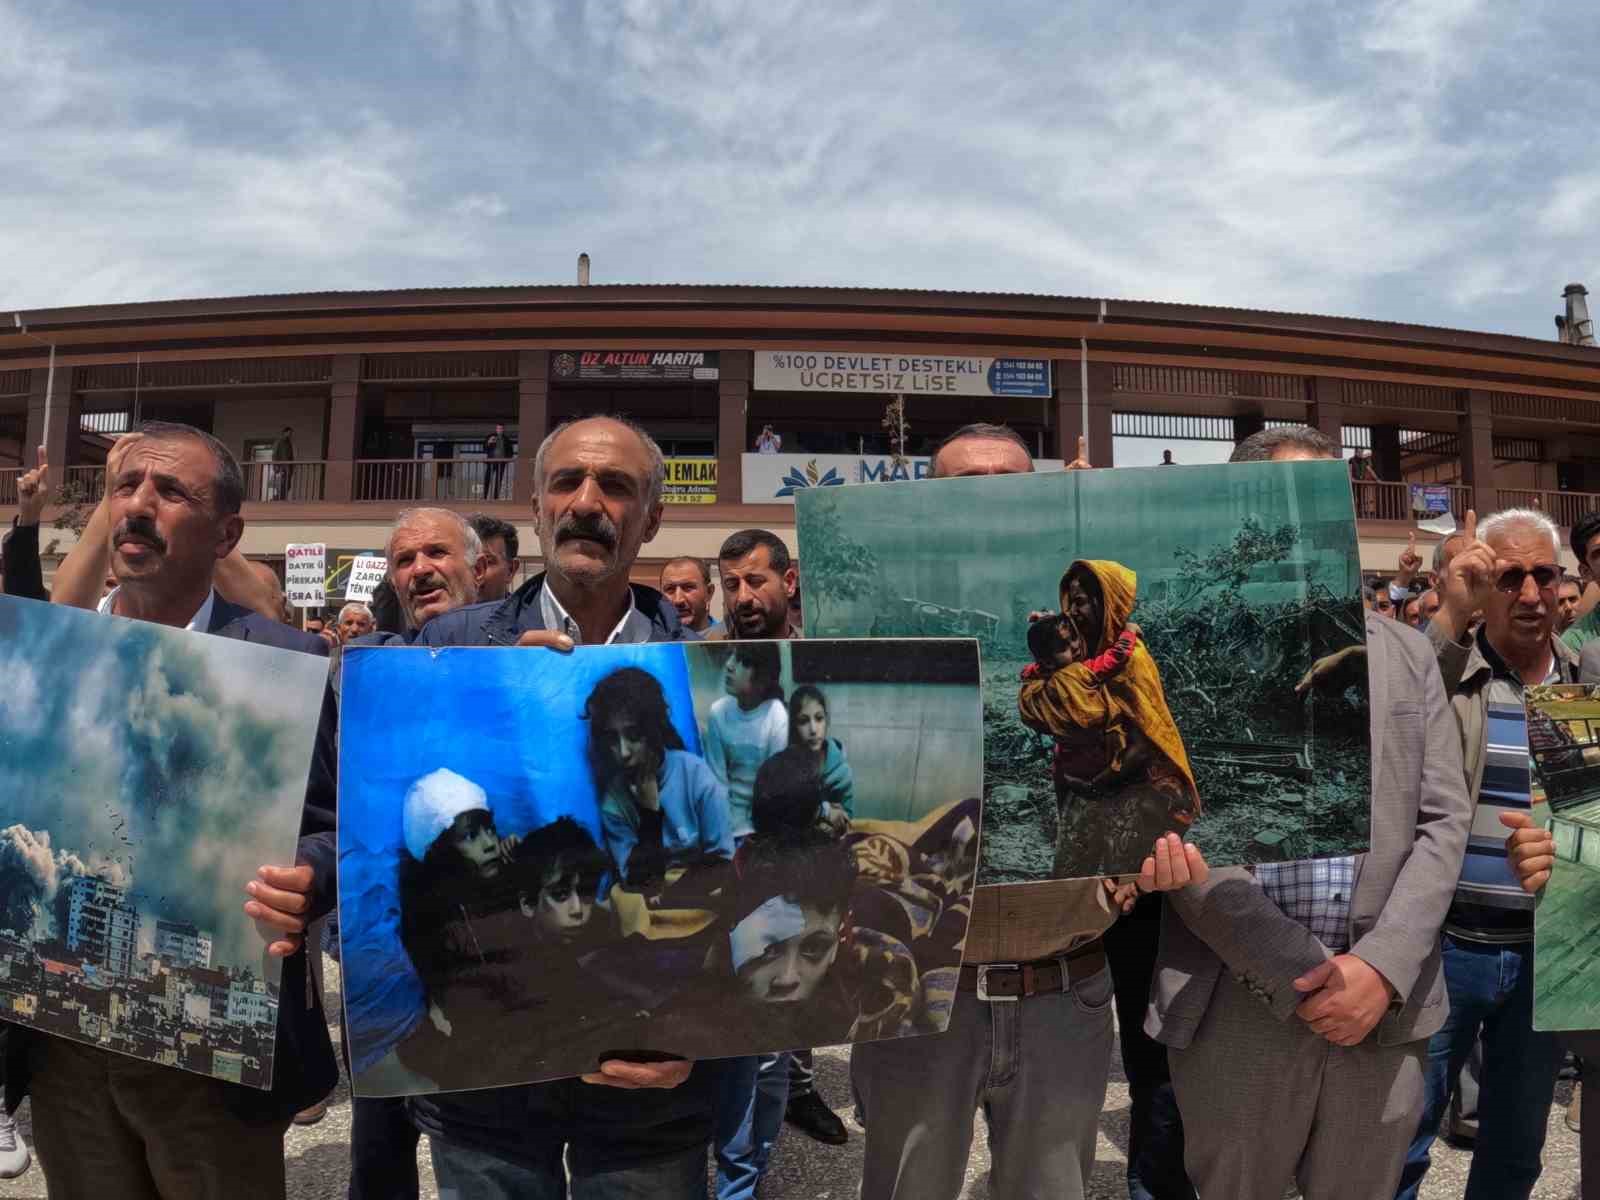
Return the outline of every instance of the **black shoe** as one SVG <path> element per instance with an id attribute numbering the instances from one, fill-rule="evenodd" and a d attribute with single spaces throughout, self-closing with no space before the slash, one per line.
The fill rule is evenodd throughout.
<path id="1" fill-rule="evenodd" d="M 814 1140 L 829 1145 L 844 1145 L 848 1140 L 848 1132 L 841 1118 L 831 1110 L 815 1091 L 789 1099 L 784 1118 Z"/>

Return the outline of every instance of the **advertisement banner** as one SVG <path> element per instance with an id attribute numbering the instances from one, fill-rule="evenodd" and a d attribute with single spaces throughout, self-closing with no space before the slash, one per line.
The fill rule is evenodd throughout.
<path id="1" fill-rule="evenodd" d="M 1047 398 L 1053 393 L 1049 360 L 1038 359 L 971 357 L 916 354 L 866 354 L 855 352 L 804 351 L 763 351 L 755 353 L 754 388 L 759 391 L 792 391 L 891 394 L 933 394 L 975 396 L 1013 396 Z"/>
<path id="2" fill-rule="evenodd" d="M 669 504 L 711 504 L 717 501 L 717 459 L 709 457 L 676 457 L 665 459 L 666 473 L 662 497 L 663 502 Z"/>
<path id="3" fill-rule="evenodd" d="M 1420 517 L 1435 517 L 1451 512 L 1450 491 L 1448 486 L 1441 485 L 1437 486 L 1413 484 L 1410 487 L 1411 507 L 1414 514 Z"/>
<path id="4" fill-rule="evenodd" d="M 362 555 L 355 558 L 351 567 L 345 588 L 345 600 L 351 601 L 371 602 L 376 588 L 383 580 L 386 570 L 386 559 L 382 556 L 374 556 Z"/>
<path id="5" fill-rule="evenodd" d="M 849 484 L 904 481 L 926 478 L 932 460 L 925 456 L 905 456 L 898 465 L 891 455 L 764 454 L 747 453 L 742 456 L 742 501 L 748 504 L 792 504 L 796 494 L 809 488 L 839 486 Z M 1034 459 L 1035 471 L 1062 470 L 1065 464 L 1059 459 Z"/>
<path id="6" fill-rule="evenodd" d="M 662 383 L 716 381 L 719 377 L 719 353 L 714 351 L 648 350 L 619 350 L 615 351 L 575 349 L 555 351 L 551 357 L 551 377 L 558 382 L 646 382 Z"/>
<path id="7" fill-rule="evenodd" d="M 291 606 L 304 608 L 321 607 L 326 603 L 325 576 L 326 545 L 322 543 L 288 544 L 286 550 L 285 589 Z"/>

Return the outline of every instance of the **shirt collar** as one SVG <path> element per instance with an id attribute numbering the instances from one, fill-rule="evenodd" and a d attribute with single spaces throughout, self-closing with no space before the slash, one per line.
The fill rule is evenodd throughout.
<path id="1" fill-rule="evenodd" d="M 545 628 L 562 633 L 571 638 L 575 644 L 584 644 L 580 628 L 561 603 L 547 579 L 540 590 L 540 608 Z M 649 641 L 651 630 L 649 620 L 638 610 L 630 587 L 628 608 L 603 644 L 629 644 Z"/>
<path id="2" fill-rule="evenodd" d="M 199 609 L 184 627 L 188 631 L 208 632 L 212 618 L 216 596 L 215 589 L 208 591 L 206 597 Z M 99 601 L 97 611 L 103 614 L 114 612 L 113 605 L 120 588 L 115 588 Z"/>

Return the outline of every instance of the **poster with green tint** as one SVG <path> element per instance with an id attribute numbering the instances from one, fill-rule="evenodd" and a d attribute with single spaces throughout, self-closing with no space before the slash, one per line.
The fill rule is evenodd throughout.
<path id="1" fill-rule="evenodd" d="M 1550 685 L 1526 690 L 1535 822 L 1550 827 L 1555 838 L 1555 860 L 1535 914 L 1534 993 L 1534 1029 L 1555 1032 L 1600 1030 L 1600 948 L 1593 933 L 1600 914 L 1600 686 Z"/>
<path id="2" fill-rule="evenodd" d="M 1370 747 L 1364 620 L 1354 511 L 1345 464 L 1329 461 L 1082 471 L 961 478 L 809 490 L 796 496 L 799 556 L 804 574 L 808 637 L 975 637 L 983 652 L 986 803 L 980 884 L 1134 873 L 1162 831 L 1176 830 L 1197 843 L 1214 866 L 1303 859 L 1360 852 L 1369 837 Z"/>

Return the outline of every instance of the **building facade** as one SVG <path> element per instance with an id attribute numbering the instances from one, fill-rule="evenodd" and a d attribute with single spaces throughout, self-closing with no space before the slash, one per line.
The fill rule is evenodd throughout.
<path id="1" fill-rule="evenodd" d="M 210 932 L 200 930 L 191 923 L 157 920 L 156 951 L 158 957 L 169 965 L 177 967 L 211 967 L 212 940 Z"/>
<path id="2" fill-rule="evenodd" d="M 794 491 L 924 471 L 928 450 L 962 423 L 1007 422 L 1045 462 L 1073 458 L 1081 434 L 1095 466 L 1116 466 L 1118 448 L 1176 442 L 1229 444 L 1273 422 L 1308 422 L 1366 456 L 1373 473 L 1355 484 L 1365 566 L 1390 570 L 1419 511 L 1538 506 L 1564 526 L 1600 503 L 1600 350 L 1561 342 L 1333 317 L 1089 298 L 854 289 L 626 285 L 450 289 L 308 294 L 101 306 L 16 313 L 0 336 L 0 519 L 7 517 L 28 447 L 45 444 L 68 499 L 92 504 L 102 492 L 104 455 L 112 437 L 144 418 L 177 419 L 206 428 L 230 446 L 247 468 L 245 553 L 281 564 L 287 543 L 324 542 L 332 570 L 361 550 L 379 550 L 397 509 L 422 502 L 490 512 L 520 525 L 525 553 L 538 558 L 530 518 L 532 449 L 558 422 L 586 412 L 621 412 L 650 429 L 669 458 L 668 517 L 636 570 L 644 581 L 678 553 L 711 557 L 728 531 L 757 524 L 792 538 Z"/>
<path id="3" fill-rule="evenodd" d="M 71 881 L 68 907 L 67 946 L 85 961 L 102 968 L 112 977 L 133 975 L 138 958 L 138 946 L 141 918 L 138 909 L 127 901 L 125 889 L 98 877 L 78 876 Z"/>

